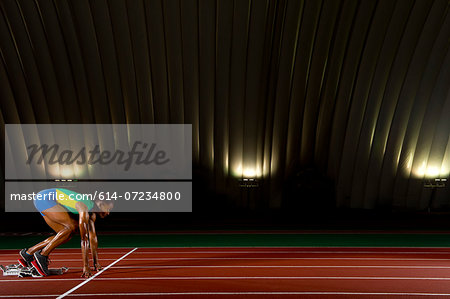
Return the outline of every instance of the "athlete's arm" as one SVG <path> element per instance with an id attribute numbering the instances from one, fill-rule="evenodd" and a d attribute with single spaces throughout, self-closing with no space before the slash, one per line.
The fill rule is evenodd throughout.
<path id="1" fill-rule="evenodd" d="M 90 216 L 89 223 L 89 239 L 91 252 L 93 259 L 94 269 L 99 272 L 102 268 L 102 267 L 99 262 L 97 250 L 98 248 L 98 242 L 95 227 L 96 214 L 92 213 Z"/>
<path id="2" fill-rule="evenodd" d="M 81 241 L 81 246 L 83 265 L 83 270 L 82 277 L 90 277 L 92 274 L 90 270 L 89 263 L 89 234 L 89 212 L 87 206 L 81 202 L 77 202 L 75 206 L 79 213 L 79 226 Z"/>

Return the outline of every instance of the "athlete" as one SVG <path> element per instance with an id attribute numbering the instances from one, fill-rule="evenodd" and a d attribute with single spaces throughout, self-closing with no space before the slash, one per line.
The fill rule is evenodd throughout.
<path id="1" fill-rule="evenodd" d="M 37 244 L 32 247 L 23 249 L 19 252 L 20 256 L 19 263 L 23 266 L 32 266 L 43 276 L 49 276 L 48 263 L 48 257 L 52 251 L 60 245 L 70 240 L 75 231 L 79 229 L 81 240 L 81 246 L 83 266 L 82 276 L 87 278 L 92 276 L 89 264 L 89 246 L 93 259 L 94 270 L 98 271 L 102 269 L 97 254 L 98 243 L 95 228 L 95 223 L 97 216 L 103 218 L 109 215 L 113 203 L 101 201 L 94 201 L 75 192 L 67 189 L 57 188 L 42 190 L 34 197 L 34 204 L 36 208 L 41 214 L 46 222 L 56 233 L 56 234 Z M 78 221 L 75 220 L 77 214 L 78 216 Z"/>

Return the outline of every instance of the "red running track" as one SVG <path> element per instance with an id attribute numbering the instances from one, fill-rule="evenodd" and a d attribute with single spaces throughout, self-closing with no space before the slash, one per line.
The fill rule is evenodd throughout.
<path id="1" fill-rule="evenodd" d="M 89 280 L 80 278 L 81 272 L 80 249 L 58 249 L 51 256 L 52 262 L 51 267 L 66 266 L 70 268 L 69 272 L 61 276 L 38 278 L 0 277 L 0 298 L 54 298 L 59 296 L 88 298 L 115 297 L 138 298 L 261 298 L 351 298 L 450 297 L 450 248 L 290 248 L 144 248 L 100 249 L 100 258 L 106 269 Z M 17 251 L 3 250 L 0 254 L 0 265 L 16 263 Z"/>

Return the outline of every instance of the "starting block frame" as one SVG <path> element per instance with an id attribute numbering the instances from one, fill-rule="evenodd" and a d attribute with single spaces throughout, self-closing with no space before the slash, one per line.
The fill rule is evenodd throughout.
<path id="1" fill-rule="evenodd" d="M 13 265 L 8 265 L 6 266 L 0 265 L 0 269 L 2 270 L 3 274 L 3 276 L 7 276 L 28 277 L 44 277 L 38 273 L 33 267 L 23 267 L 22 265 L 18 264 L 11 264 Z M 62 268 L 50 269 L 49 268 L 50 275 L 61 275 L 65 273 L 69 270 L 67 267 L 60 267 Z"/>

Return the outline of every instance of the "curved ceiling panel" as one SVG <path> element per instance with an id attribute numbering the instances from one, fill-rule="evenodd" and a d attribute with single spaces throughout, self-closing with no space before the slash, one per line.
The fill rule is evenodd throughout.
<path id="1" fill-rule="evenodd" d="M 193 130 L 193 162 L 211 174 L 218 189 L 227 189 L 232 177 L 258 177 L 269 183 L 265 204 L 271 207 L 280 207 L 283 201 L 278 192 L 284 181 L 302 169 L 313 167 L 336 182 L 336 205 L 357 208 L 391 207 L 426 208 L 432 199 L 435 206 L 449 205 L 449 188 L 434 192 L 423 188 L 423 178 L 448 177 L 450 170 L 450 56 L 449 47 L 450 25 L 449 2 L 445 0 L 428 1 L 354 0 L 294 0 L 176 0 L 96 1 L 2 0 L 0 4 L 0 90 L 2 123 L 191 123 Z"/>

